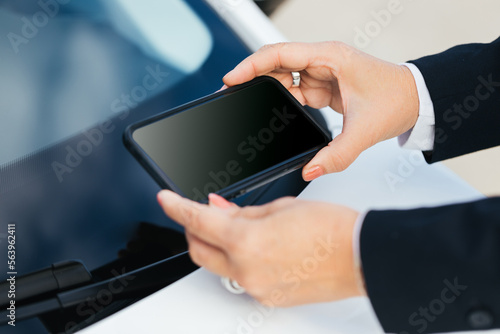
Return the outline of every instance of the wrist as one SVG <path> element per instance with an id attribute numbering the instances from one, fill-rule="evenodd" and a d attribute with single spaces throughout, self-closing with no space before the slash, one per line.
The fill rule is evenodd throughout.
<path id="1" fill-rule="evenodd" d="M 341 246 L 341 251 L 345 253 L 340 257 L 343 259 L 341 267 L 344 269 L 339 272 L 343 277 L 338 279 L 343 280 L 343 296 L 338 296 L 341 298 L 345 298 L 365 296 L 367 295 L 365 287 L 364 280 L 360 263 L 358 256 L 354 249 L 355 245 L 354 239 L 356 234 L 356 223 L 360 214 L 356 211 L 348 209 L 347 219 L 341 225 L 341 231 L 339 231 L 342 239 L 345 243 L 345 247 Z"/>
<path id="2" fill-rule="evenodd" d="M 354 270 L 356 282 L 359 294 L 363 296 L 367 296 L 366 285 L 362 268 L 360 249 L 360 238 L 362 226 L 367 213 L 363 211 L 363 213 L 358 214 L 353 230 L 352 241 L 353 239 L 353 256 Z"/>
<path id="3" fill-rule="evenodd" d="M 354 222 L 350 231 L 351 231 L 349 236 L 352 243 L 350 248 L 351 252 L 350 261 L 352 274 L 353 284 L 351 288 L 353 297 L 367 296 L 367 294 L 363 275 L 359 256 L 359 252 L 355 252 L 354 246 L 355 248 L 354 237 L 358 237 L 356 231 L 356 224 L 361 214 L 357 213 Z M 359 247 L 359 244 L 356 246 Z"/>

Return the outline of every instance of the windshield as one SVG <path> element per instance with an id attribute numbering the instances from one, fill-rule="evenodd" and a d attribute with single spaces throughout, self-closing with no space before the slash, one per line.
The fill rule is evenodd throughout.
<path id="1" fill-rule="evenodd" d="M 186 251 L 187 247 L 182 227 L 169 219 L 154 200 L 160 187 L 123 144 L 123 133 L 128 126 L 162 112 L 214 92 L 222 86 L 221 78 L 250 53 L 243 41 L 244 31 L 237 34 L 225 24 L 205 0 L 0 0 L 0 248 L 6 245 L 7 232 L 11 224 L 16 225 L 16 271 L 19 277 L 67 260 L 77 259 L 87 267 L 97 281 L 115 277 L 116 273 L 131 272 Z M 134 301 L 135 295 L 129 300 L 114 299 L 110 306 L 98 305 L 99 313 L 79 312 L 80 306 L 44 315 L 42 320 L 32 319 L 16 323 L 16 333 L 65 332 L 76 323 L 88 324 Z M 296 194 L 305 187 L 299 172 L 238 199 L 240 205 L 266 203 L 278 197 Z M 7 260 L 0 263 L 0 281 L 7 279 Z M 139 298 L 152 292 L 147 289 Z M 175 269 L 168 274 L 179 275 Z"/>
<path id="2" fill-rule="evenodd" d="M 78 259 L 99 279 L 113 277 L 113 271 L 131 271 L 184 252 L 186 248 L 182 228 L 167 217 L 153 199 L 160 188 L 124 146 L 122 136 L 128 126 L 151 116 L 214 92 L 222 86 L 221 78 L 249 53 L 246 46 L 204 0 L 0 0 L 0 247 L 6 244 L 8 224 L 16 224 L 16 271 L 21 276 L 70 259 Z M 42 333 L 40 320 L 32 319 L 15 324 L 18 333 Z M 55 326 L 50 332 L 63 332 L 66 320 L 48 321 Z M 0 267 L 0 280 L 6 280 L 7 266 L 7 260 Z"/>
<path id="3" fill-rule="evenodd" d="M 54 1 L 25 0 L 21 1 L 0 1 L 0 140 L 0 166 L 60 141 L 115 115 L 123 114 L 178 84 L 187 76 L 197 71 L 204 63 L 212 50 L 213 44 L 211 33 L 193 10 L 182 0 L 155 1 L 117 0 L 88 0 Z M 147 2 L 152 2 L 154 6 L 147 6 Z"/>

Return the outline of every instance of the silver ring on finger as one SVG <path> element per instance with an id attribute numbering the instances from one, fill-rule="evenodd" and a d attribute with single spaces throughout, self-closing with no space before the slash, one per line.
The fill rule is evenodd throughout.
<path id="1" fill-rule="evenodd" d="M 293 87 L 295 88 L 300 86 L 301 80 L 301 76 L 299 72 L 294 72 L 296 71 L 292 72 L 291 71 L 292 79 L 293 79 L 292 86 Z"/>
<path id="2" fill-rule="evenodd" d="M 234 294 L 242 294 L 246 292 L 246 290 L 242 287 L 239 284 L 236 280 L 231 279 L 227 277 L 221 277 L 221 282 L 224 287 L 230 292 Z"/>

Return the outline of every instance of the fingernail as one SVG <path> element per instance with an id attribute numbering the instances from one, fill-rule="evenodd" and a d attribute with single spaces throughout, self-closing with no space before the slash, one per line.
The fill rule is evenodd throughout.
<path id="1" fill-rule="evenodd" d="M 224 90 L 228 88 L 228 86 L 224 84 L 217 92 L 219 92 Z"/>
<path id="2" fill-rule="evenodd" d="M 311 181 L 323 175 L 324 174 L 322 169 L 318 166 L 314 166 L 305 171 L 304 176 L 305 181 Z"/>
<path id="3" fill-rule="evenodd" d="M 231 207 L 234 205 L 233 204 L 217 194 L 212 193 L 208 195 L 209 203 L 209 204 L 222 209 L 226 209 Z"/>

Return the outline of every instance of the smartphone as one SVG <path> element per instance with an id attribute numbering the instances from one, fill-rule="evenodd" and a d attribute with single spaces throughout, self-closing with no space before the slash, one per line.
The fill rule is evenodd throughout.
<path id="1" fill-rule="evenodd" d="M 224 90 L 160 114 L 128 127 L 124 134 L 124 143 L 128 149 L 161 187 L 173 190 L 183 196 L 206 204 L 209 193 L 216 193 L 228 199 L 235 198 L 304 166 L 319 150 L 330 142 L 330 135 L 321 127 L 314 120 L 297 100 L 276 80 L 270 77 L 258 77 L 250 82 Z"/>

